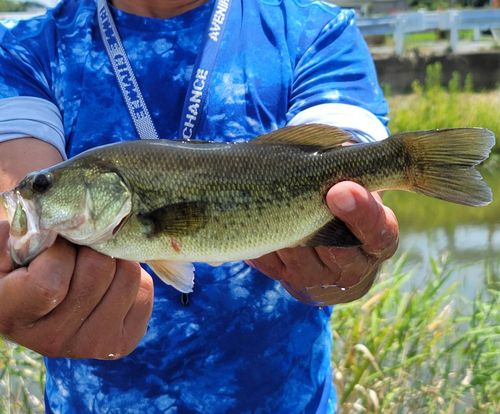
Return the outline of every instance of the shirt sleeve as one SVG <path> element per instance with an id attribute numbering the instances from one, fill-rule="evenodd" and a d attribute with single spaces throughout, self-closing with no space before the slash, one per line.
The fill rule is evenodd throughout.
<path id="1" fill-rule="evenodd" d="M 374 63 L 367 46 L 356 25 L 354 10 L 340 10 L 336 16 L 325 25 L 297 62 L 294 73 L 294 80 L 287 120 L 288 125 L 317 122 L 338 126 L 352 133 L 356 141 L 367 142 L 387 138 L 388 106 L 378 82 Z M 306 36 L 309 31 L 304 31 Z"/>
<path id="2" fill-rule="evenodd" d="M 41 60 L 39 56 L 35 56 L 12 32 L 0 24 L 0 142 L 23 137 L 34 137 L 47 142 L 55 146 L 65 158 L 65 140 L 61 113 L 57 106 L 51 90 L 50 79 L 48 72 L 50 65 Z"/>

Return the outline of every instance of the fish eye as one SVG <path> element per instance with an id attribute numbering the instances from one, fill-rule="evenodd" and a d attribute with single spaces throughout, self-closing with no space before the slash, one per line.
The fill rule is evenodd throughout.
<path id="1" fill-rule="evenodd" d="M 38 173 L 33 178 L 31 187 L 33 192 L 40 194 L 44 192 L 49 189 L 52 183 L 51 176 L 47 173 Z"/>

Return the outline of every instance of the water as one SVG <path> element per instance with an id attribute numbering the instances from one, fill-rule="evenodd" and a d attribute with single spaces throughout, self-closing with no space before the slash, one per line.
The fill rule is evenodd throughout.
<path id="1" fill-rule="evenodd" d="M 477 291 L 492 286 L 492 280 L 486 277 L 486 268 L 498 275 L 500 264 L 500 176 L 482 171 L 485 181 L 492 187 L 494 202 L 487 207 L 475 208 L 455 205 L 423 196 L 397 191 L 387 192 L 384 197 L 384 202 L 395 211 L 400 227 L 400 245 L 396 257 L 406 253 L 408 259 L 403 271 L 409 271 L 417 267 L 408 287 L 409 289 L 425 282 L 425 278 L 431 271 L 430 258 L 438 259 L 445 254 L 450 260 L 449 267 L 453 269 L 448 285 L 454 282 L 459 282 L 461 292 L 469 298 L 473 298 Z M 499 284 L 497 279 L 494 283 Z"/>

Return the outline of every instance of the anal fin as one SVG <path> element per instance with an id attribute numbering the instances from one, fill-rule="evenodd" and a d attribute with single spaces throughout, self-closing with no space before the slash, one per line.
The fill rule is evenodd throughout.
<path id="1" fill-rule="evenodd" d="M 305 246 L 314 247 L 326 246 L 331 247 L 358 247 L 362 245 L 358 238 L 354 235 L 344 222 L 337 218 L 334 218 L 314 234 L 304 244 Z"/>
<path id="2" fill-rule="evenodd" d="M 193 291 L 194 281 L 194 266 L 190 263 L 186 263 L 172 262 L 164 260 L 157 260 L 146 262 L 160 279 L 167 284 L 172 286 L 176 289 L 183 293 L 190 293 Z"/>
<path id="3" fill-rule="evenodd" d="M 225 263 L 226 262 L 207 262 L 207 264 L 213 267 L 218 267 Z"/>

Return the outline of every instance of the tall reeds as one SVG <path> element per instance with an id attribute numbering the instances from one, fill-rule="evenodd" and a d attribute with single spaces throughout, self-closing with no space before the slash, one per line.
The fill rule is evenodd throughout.
<path id="1" fill-rule="evenodd" d="M 453 267 L 446 261 L 431 261 L 432 273 L 422 280 L 419 287 L 411 289 L 407 282 L 413 273 L 401 274 L 405 257 L 396 262 L 392 262 L 380 276 L 378 282 L 363 301 L 335 307 L 331 323 L 335 342 L 333 360 L 340 412 L 345 414 L 352 413 L 499 413 L 500 407 L 500 291 L 494 289 L 498 284 L 498 275 L 491 280 L 490 289 L 479 293 L 471 300 L 460 295 L 457 281 L 445 289 L 445 284 L 453 272 Z M 484 277 L 484 275 L 471 275 L 471 277 Z"/>

